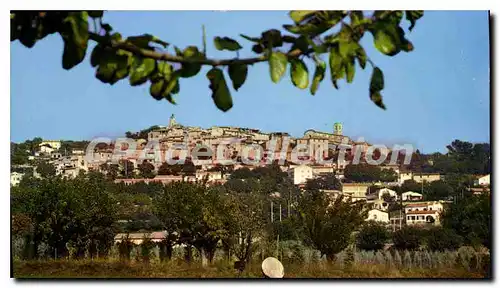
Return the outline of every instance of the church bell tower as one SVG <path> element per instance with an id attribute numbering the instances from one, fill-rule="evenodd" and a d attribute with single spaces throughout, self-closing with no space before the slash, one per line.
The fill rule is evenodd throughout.
<path id="1" fill-rule="evenodd" d="M 171 128 L 176 124 L 175 116 L 173 113 L 170 118 L 168 127 Z"/>
<path id="2" fill-rule="evenodd" d="M 342 129 L 342 124 L 338 122 L 337 121 L 334 125 L 334 135 L 342 135 L 343 132 L 342 131 L 343 127 Z"/>

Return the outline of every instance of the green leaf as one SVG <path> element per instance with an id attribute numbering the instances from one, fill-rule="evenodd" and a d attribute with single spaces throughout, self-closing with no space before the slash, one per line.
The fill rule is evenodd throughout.
<path id="1" fill-rule="evenodd" d="M 401 41 L 401 50 L 406 51 L 404 52 L 409 52 L 413 51 L 414 48 L 412 43 L 408 40 L 405 37 L 405 33 L 403 29 L 402 28 L 398 26 L 397 29 L 399 37 Z"/>
<path id="2" fill-rule="evenodd" d="M 313 78 L 313 81 L 311 85 L 310 90 L 312 95 L 315 95 L 320 83 L 324 78 L 324 76 L 326 69 L 326 63 L 322 61 L 319 63 L 317 63 L 315 71 Z"/>
<path id="3" fill-rule="evenodd" d="M 178 47 L 174 46 L 174 50 L 175 50 L 177 56 L 183 56 L 183 54 L 182 49 L 181 51 Z"/>
<path id="4" fill-rule="evenodd" d="M 284 28 L 290 32 L 295 34 L 299 34 L 313 37 L 322 33 L 328 30 L 333 27 L 337 24 L 345 17 L 346 13 L 343 11 L 315 11 L 315 16 L 309 19 L 300 25 L 283 25 Z"/>
<path id="5" fill-rule="evenodd" d="M 178 70 L 169 75 L 165 80 L 167 83 L 167 84 L 163 93 L 166 94 L 171 94 L 174 89 L 179 89 L 179 85 L 178 83 L 180 76 L 180 71 Z"/>
<path id="6" fill-rule="evenodd" d="M 306 89 L 309 85 L 309 78 L 308 71 L 307 67 L 303 61 L 299 59 L 292 59 L 290 60 L 291 66 L 291 75 L 292 83 L 297 87 L 300 89 Z"/>
<path id="7" fill-rule="evenodd" d="M 370 93 L 374 92 L 378 92 L 384 89 L 384 79 L 383 72 L 377 67 L 375 67 L 373 71 L 370 83 Z"/>
<path id="8" fill-rule="evenodd" d="M 351 11 L 350 14 L 351 21 L 351 25 L 355 26 L 359 24 L 364 18 L 364 16 L 363 11 Z"/>
<path id="9" fill-rule="evenodd" d="M 171 94 L 178 94 L 180 90 L 180 83 L 178 79 L 177 80 L 175 83 L 175 86 L 173 88 L 171 92 Z"/>
<path id="10" fill-rule="evenodd" d="M 113 33 L 111 36 L 111 40 L 116 41 L 117 41 L 117 42 L 122 40 L 122 37 L 121 33 L 117 32 Z"/>
<path id="11" fill-rule="evenodd" d="M 228 68 L 229 75 L 233 85 L 233 88 L 237 91 L 244 83 L 246 79 L 248 72 L 248 66 L 245 64 L 230 64 Z"/>
<path id="12" fill-rule="evenodd" d="M 402 45 L 401 49 L 406 52 L 410 52 L 414 50 L 414 46 L 413 45 L 410 41 L 406 40 Z"/>
<path id="13" fill-rule="evenodd" d="M 212 98 L 217 108 L 225 112 L 232 108 L 233 104 L 231 95 L 226 83 L 223 72 L 219 69 L 214 67 L 206 75 L 206 76 L 210 82 L 210 86 L 209 86 L 212 91 Z"/>
<path id="14" fill-rule="evenodd" d="M 133 44 L 138 47 L 146 49 L 150 49 L 149 43 L 151 42 L 156 43 L 162 45 L 165 49 L 170 44 L 164 41 L 163 41 L 157 37 L 150 34 L 144 34 L 142 35 L 136 36 L 132 36 L 127 38 L 127 41 Z"/>
<path id="15" fill-rule="evenodd" d="M 101 26 L 101 28 L 105 30 L 107 32 L 105 33 L 110 33 L 113 29 L 111 25 L 106 23 L 103 23 Z"/>
<path id="16" fill-rule="evenodd" d="M 255 37 L 251 37 L 243 34 L 240 34 L 241 37 L 247 40 L 255 43 L 259 43 L 260 41 L 260 39 Z"/>
<path id="17" fill-rule="evenodd" d="M 92 67 L 96 67 L 99 64 L 104 53 L 104 48 L 100 45 L 96 45 L 93 50 L 91 54 L 90 62 Z"/>
<path id="18" fill-rule="evenodd" d="M 378 92 L 372 92 L 374 93 L 370 93 L 370 97 L 371 101 L 372 101 L 379 107 L 385 110 L 386 110 L 386 107 L 383 102 L 382 95 Z"/>
<path id="19" fill-rule="evenodd" d="M 336 80 L 344 78 L 345 69 L 344 68 L 344 63 L 343 59 L 340 54 L 338 45 L 336 45 L 330 48 L 329 62 L 331 77 L 332 82 L 337 89 L 338 89 L 336 82 Z"/>
<path id="20" fill-rule="evenodd" d="M 237 51 L 241 49 L 242 47 L 238 42 L 228 37 L 215 37 L 214 40 L 214 44 L 217 50 L 222 51 L 222 50 Z"/>
<path id="21" fill-rule="evenodd" d="M 261 44 L 256 44 L 252 46 L 252 51 L 257 54 L 259 54 L 263 53 L 265 47 Z"/>
<path id="22" fill-rule="evenodd" d="M 306 24 L 298 26 L 290 25 L 283 25 L 284 29 L 285 29 L 290 32 L 296 34 L 308 36 L 313 36 L 321 34 L 331 28 L 332 26 L 326 23 L 317 24 L 317 25 L 309 23 L 306 23 Z"/>
<path id="23" fill-rule="evenodd" d="M 164 61 L 158 61 L 156 66 L 156 70 L 151 74 L 149 78 L 150 78 L 151 82 L 156 82 L 160 80 L 161 79 L 169 81 L 168 80 L 170 79 L 172 72 L 173 74 L 173 69 L 172 65 Z"/>
<path id="24" fill-rule="evenodd" d="M 413 11 L 405 11 L 406 17 L 407 20 L 411 22 L 410 23 L 409 31 L 412 31 L 416 23 L 416 21 L 422 17 L 424 13 L 424 11 L 420 10 L 417 10 Z"/>
<path id="25" fill-rule="evenodd" d="M 376 20 L 381 20 L 387 23 L 389 23 L 395 25 L 399 25 L 403 16 L 403 11 L 399 10 L 392 10 L 388 11 L 381 10 L 374 12 L 374 17 L 379 19 Z"/>
<path id="26" fill-rule="evenodd" d="M 160 80 L 152 83 L 150 87 L 150 94 L 154 99 L 159 100 L 163 99 L 163 95 L 165 81 L 162 79 Z"/>
<path id="27" fill-rule="evenodd" d="M 139 56 L 135 56 L 133 65 L 131 69 L 129 81 L 131 86 L 135 86 L 143 84 L 147 81 L 149 76 L 154 72 L 156 64 L 156 60 L 149 58 L 143 58 Z"/>
<path id="28" fill-rule="evenodd" d="M 106 83 L 111 83 L 116 69 L 116 64 L 110 63 L 106 63 L 108 64 L 100 65 L 96 71 L 96 78 L 100 80 L 101 82 Z"/>
<path id="29" fill-rule="evenodd" d="M 93 18 L 101 18 L 103 16 L 103 12 L 105 11 L 88 11 L 88 15 Z"/>
<path id="30" fill-rule="evenodd" d="M 63 21 L 63 27 L 61 33 L 64 43 L 64 47 L 62 65 L 64 69 L 68 70 L 82 62 L 85 56 L 88 43 L 89 34 L 88 33 L 88 15 L 86 11 L 81 12 L 69 12 L 68 16 Z"/>
<path id="31" fill-rule="evenodd" d="M 355 61 L 353 57 L 351 57 L 346 61 L 345 65 L 346 73 L 346 79 L 347 83 L 352 83 L 353 80 L 355 75 Z"/>
<path id="32" fill-rule="evenodd" d="M 314 16 L 315 10 L 292 10 L 294 11 L 290 11 L 289 14 L 290 18 L 297 24 Z"/>
<path id="33" fill-rule="evenodd" d="M 130 69 L 129 64 L 129 55 L 123 55 L 117 54 L 121 51 L 119 50 L 118 50 L 116 55 L 113 57 L 113 61 L 115 61 L 117 67 L 113 76 L 112 80 L 109 84 L 113 84 L 122 79 L 126 78 L 129 74 Z"/>
<path id="34" fill-rule="evenodd" d="M 162 93 L 163 97 L 165 98 L 171 103 L 175 105 L 176 104 L 175 100 L 172 95 L 172 94 L 176 94 L 178 93 L 180 89 L 179 84 L 179 80 L 178 82 L 180 76 L 179 71 L 175 71 L 177 72 L 172 73 L 170 79 L 166 80 L 165 81 L 166 84 Z"/>
<path id="35" fill-rule="evenodd" d="M 292 51 L 296 49 L 298 49 L 303 52 L 307 52 L 309 47 L 309 45 L 308 38 L 302 35 L 302 36 L 299 37 L 295 39 L 294 43 L 291 48 L 290 51 Z"/>
<path id="36" fill-rule="evenodd" d="M 379 23 L 372 31 L 374 38 L 375 47 L 381 52 L 386 55 L 394 56 L 400 52 L 401 41 L 400 36 L 395 26 L 386 24 Z"/>
<path id="37" fill-rule="evenodd" d="M 186 78 L 188 78 L 194 76 L 200 72 L 201 68 L 201 64 L 191 63 L 182 63 L 182 68 L 180 73 L 181 77 Z M 183 57 L 187 59 L 203 59 L 204 55 L 197 50 L 199 49 L 195 46 L 188 46 L 183 52 Z"/>
<path id="38" fill-rule="evenodd" d="M 269 58 L 269 63 L 271 78 L 274 83 L 278 83 L 281 79 L 286 71 L 287 63 L 287 56 L 281 52 L 272 52 Z"/>
<path id="39" fill-rule="evenodd" d="M 359 64 L 363 70 L 365 68 L 367 60 L 367 56 L 365 51 L 363 47 L 362 46 L 358 46 L 360 47 L 356 50 L 356 56 L 358 60 Z"/>
<path id="40" fill-rule="evenodd" d="M 356 54 L 356 50 L 358 49 L 360 45 L 356 42 L 348 41 L 340 41 L 339 44 L 339 52 L 342 58 L 344 58 L 352 56 Z"/>
<path id="41" fill-rule="evenodd" d="M 124 78 L 128 76 L 129 72 L 129 55 L 121 53 L 119 56 L 120 51 L 104 50 L 102 55 L 99 60 L 99 66 L 96 72 L 96 77 L 104 83 L 114 84 L 119 80 Z"/>
<path id="42" fill-rule="evenodd" d="M 283 45 L 283 41 L 282 36 L 280 31 L 276 29 L 271 29 L 262 33 L 262 43 L 265 48 L 281 47 Z"/>

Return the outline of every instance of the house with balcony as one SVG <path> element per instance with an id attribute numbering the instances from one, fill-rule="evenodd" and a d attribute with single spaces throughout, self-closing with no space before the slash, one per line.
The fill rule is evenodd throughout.
<path id="1" fill-rule="evenodd" d="M 405 218 L 407 225 L 426 225 L 424 224 L 440 225 L 440 215 L 443 210 L 443 203 L 436 201 L 432 202 L 410 203 L 405 206 Z"/>

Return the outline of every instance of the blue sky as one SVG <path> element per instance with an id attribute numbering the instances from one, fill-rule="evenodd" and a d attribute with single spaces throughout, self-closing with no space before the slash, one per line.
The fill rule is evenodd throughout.
<path id="1" fill-rule="evenodd" d="M 38 136 L 47 139 L 81 140 L 101 136 L 121 136 L 126 131 L 137 131 L 153 125 L 167 125 L 170 115 L 174 113 L 178 122 L 185 125 L 208 127 L 215 125 L 250 127 L 268 131 L 285 131 L 299 137 L 308 129 L 331 131 L 335 122 L 344 123 L 344 134 L 355 138 L 362 137 L 368 142 L 391 145 L 409 143 L 426 153 L 437 151 L 446 152 L 445 146 L 455 139 L 477 142 L 490 142 L 489 35 L 488 13 L 479 11 L 428 11 L 408 36 L 416 48 L 412 53 L 401 53 L 394 57 L 384 56 L 374 48 L 371 33 L 366 33 L 362 41 L 369 57 L 383 70 L 385 77 L 384 101 L 388 109 L 384 112 L 369 100 L 368 91 L 371 69 L 362 70 L 357 66 L 355 81 L 351 84 L 340 82 L 340 90 L 335 90 L 327 76 L 314 97 L 306 90 L 299 90 L 290 82 L 289 71 L 279 84 L 271 83 L 267 62 L 251 66 L 245 85 L 238 91 L 232 91 L 234 107 L 226 114 L 217 109 L 213 103 L 205 74 L 209 68 L 205 68 L 195 77 L 181 80 L 181 93 L 176 96 L 177 105 L 155 100 L 149 95 L 149 86 L 131 87 L 126 79 L 110 87 L 96 79 L 89 61 L 90 50 L 84 62 L 72 70 L 66 71 L 61 68 L 63 43 L 59 36 L 53 35 L 36 44 L 33 49 L 24 48 L 18 41 L 11 44 L 11 141 L 19 142 Z M 191 45 L 201 46 L 202 24 L 206 26 L 209 57 L 216 58 L 234 57 L 234 52 L 217 52 L 210 41 L 216 36 L 227 36 L 239 40 L 246 50 L 239 56 L 251 56 L 251 44 L 239 37 L 240 32 L 255 37 L 265 30 L 291 23 L 286 11 L 253 11 L 211 12 L 207 11 L 159 12 L 106 12 L 104 19 L 124 36 L 150 33 L 181 48 Z"/>

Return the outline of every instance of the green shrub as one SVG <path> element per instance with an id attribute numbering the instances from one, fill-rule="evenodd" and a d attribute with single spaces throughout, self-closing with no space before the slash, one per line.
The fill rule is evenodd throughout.
<path id="1" fill-rule="evenodd" d="M 356 239 L 358 248 L 364 250 L 378 250 L 382 249 L 387 242 L 390 236 L 388 231 L 384 224 L 379 223 L 375 221 L 368 221 L 362 225 L 361 229 L 357 235 Z"/>
<path id="2" fill-rule="evenodd" d="M 425 239 L 429 250 L 433 251 L 456 250 L 462 245 L 463 241 L 462 237 L 455 233 L 453 230 L 445 228 L 439 227 L 434 227 L 426 231 Z"/>
<path id="3" fill-rule="evenodd" d="M 132 243 L 127 234 L 127 236 L 122 238 L 118 245 L 119 254 L 120 260 L 129 261 L 131 257 L 132 247 L 133 249 L 134 244 Z"/>
<path id="4" fill-rule="evenodd" d="M 404 250 L 415 250 L 419 248 L 422 242 L 422 230 L 419 228 L 411 226 L 406 226 L 401 229 L 393 233 L 393 241 L 395 249 Z"/>

